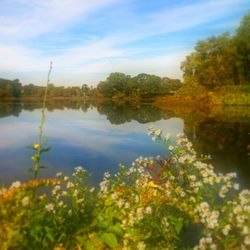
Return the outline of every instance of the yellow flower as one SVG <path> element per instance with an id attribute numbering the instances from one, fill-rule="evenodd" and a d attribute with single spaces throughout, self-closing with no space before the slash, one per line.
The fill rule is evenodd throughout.
<path id="1" fill-rule="evenodd" d="M 160 187 L 152 181 L 151 181 L 149 182 L 148 183 L 149 188 L 150 187 L 155 187 L 153 188 Z"/>
<path id="2" fill-rule="evenodd" d="M 40 148 L 40 144 L 34 144 L 34 146 L 33 146 L 35 150 L 39 150 Z"/>

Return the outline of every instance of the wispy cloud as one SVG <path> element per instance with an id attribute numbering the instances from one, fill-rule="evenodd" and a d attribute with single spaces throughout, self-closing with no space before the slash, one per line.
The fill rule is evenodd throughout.
<path id="1" fill-rule="evenodd" d="M 50 60 L 54 61 L 57 68 L 54 75 L 54 80 L 67 84 L 68 78 L 78 83 L 84 79 L 96 81 L 100 75 L 104 76 L 113 71 L 120 71 L 132 74 L 143 72 L 151 73 L 173 77 L 182 77 L 179 67 L 180 63 L 193 45 L 192 41 L 188 42 L 192 36 L 201 38 L 207 28 L 207 35 L 214 30 L 222 29 L 225 24 L 225 18 L 232 14 L 234 23 L 240 19 L 240 15 L 245 12 L 246 6 L 250 6 L 247 0 L 210 0 L 194 2 L 185 0 L 181 5 L 173 4 L 169 7 L 167 3 L 162 7 L 152 11 L 148 10 L 141 13 L 136 12 L 139 4 L 144 5 L 143 1 L 104 0 L 94 1 L 72 0 L 47 0 L 41 1 L 29 0 L 18 0 L 12 1 L 2 0 L 2 12 L 0 9 L 0 52 L 1 56 L 0 65 L 0 72 L 8 76 L 8 72 L 25 75 L 25 80 L 34 79 L 35 72 L 40 74 L 46 71 Z M 197 31 L 197 27 L 202 27 L 203 33 L 202 35 Z M 29 72 L 33 71 L 32 78 Z"/>
<path id="2" fill-rule="evenodd" d="M 89 15 L 98 9 L 114 2 L 116 0 L 101 0 L 97 1 L 79 0 L 45 0 L 41 1 L 33 0 L 16 0 L 11 4 L 7 3 L 10 1 L 4 1 L 7 6 L 6 9 L 6 13 L 2 13 L 0 18 L 1 22 L 0 29 L 1 36 L 16 38 L 29 38 L 53 31 L 63 30 L 75 22 L 86 19 Z"/>

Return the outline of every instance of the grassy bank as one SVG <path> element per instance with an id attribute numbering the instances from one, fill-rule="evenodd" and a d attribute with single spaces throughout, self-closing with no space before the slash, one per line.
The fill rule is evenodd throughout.
<path id="1" fill-rule="evenodd" d="M 198 85 L 192 85 L 188 84 L 183 86 L 174 96 L 164 97 L 157 97 L 154 104 L 160 108 L 165 108 L 173 106 L 192 106 L 197 108 L 201 108 L 215 106 L 250 106 L 250 86 L 230 86 L 222 87 L 211 90 Z"/>

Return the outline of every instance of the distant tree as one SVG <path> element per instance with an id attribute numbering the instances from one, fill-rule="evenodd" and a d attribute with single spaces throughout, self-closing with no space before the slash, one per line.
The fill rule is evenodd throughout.
<path id="1" fill-rule="evenodd" d="M 11 80 L 0 78 L 0 96 L 3 97 L 20 97 L 22 90 L 22 85 L 19 81 L 19 79 Z"/>
<path id="2" fill-rule="evenodd" d="M 181 69 L 183 70 L 184 74 L 183 74 L 185 82 L 194 82 L 204 86 L 212 88 L 218 86 L 234 84 L 236 85 L 240 83 L 240 77 L 239 72 L 240 66 L 240 62 L 237 55 L 237 49 L 233 40 L 231 36 L 227 32 L 217 37 L 211 37 L 203 41 L 199 41 L 195 47 L 195 52 L 194 52 L 187 56 L 185 61 L 181 65 Z"/>
<path id="3" fill-rule="evenodd" d="M 110 97 L 115 95 L 120 92 L 121 92 L 125 93 L 127 89 L 127 82 L 129 78 L 130 80 L 130 76 L 126 75 L 123 73 L 118 72 L 114 72 L 109 75 L 106 80 L 99 83 L 97 87 L 97 88 L 104 96 L 108 96 Z"/>
<path id="4" fill-rule="evenodd" d="M 237 51 L 241 64 L 240 71 L 242 75 L 244 81 L 250 83 L 250 13 L 244 16 L 241 22 L 239 27 L 236 31 L 235 37 L 234 38 L 237 49 Z"/>
<path id="5" fill-rule="evenodd" d="M 145 74 L 146 73 L 141 73 L 134 77 L 133 79 L 135 86 L 135 88 L 139 90 L 141 95 L 145 97 L 149 97 L 157 95 L 160 91 L 161 78 L 157 76 L 153 75 Z"/>
<path id="6" fill-rule="evenodd" d="M 195 47 L 195 51 L 186 57 L 186 60 L 180 65 L 183 72 L 184 82 L 191 84 L 199 84 L 204 86 L 210 88 L 226 85 L 236 85 L 250 83 L 250 13 L 244 16 L 239 27 L 236 31 L 236 35 L 230 36 L 228 32 L 216 37 L 210 37 L 204 41 L 199 41 Z"/>
<path id="7" fill-rule="evenodd" d="M 182 84 L 180 80 L 178 79 L 172 79 L 167 77 L 163 77 L 165 78 L 162 78 L 161 83 L 161 93 L 164 94 L 169 94 L 173 93 L 179 89 L 181 88 Z"/>
<path id="8" fill-rule="evenodd" d="M 22 85 L 19 80 L 20 79 L 17 79 L 13 80 L 13 96 L 16 97 L 20 97 L 21 95 L 22 89 Z"/>
<path id="9" fill-rule="evenodd" d="M 87 84 L 83 84 L 81 88 L 82 96 L 85 97 L 90 95 L 90 91 L 91 91 L 89 86 Z"/>

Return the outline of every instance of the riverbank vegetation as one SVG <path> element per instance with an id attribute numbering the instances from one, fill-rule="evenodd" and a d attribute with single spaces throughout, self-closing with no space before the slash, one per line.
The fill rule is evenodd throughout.
<path id="1" fill-rule="evenodd" d="M 119 172 L 113 175 L 105 173 L 104 178 L 98 187 L 90 187 L 87 182 L 88 174 L 84 168 L 77 167 L 71 177 L 58 173 L 54 179 L 39 179 L 31 180 L 25 183 L 15 182 L 8 188 L 2 188 L 0 192 L 0 216 L 1 220 L 0 233 L 0 246 L 4 249 L 146 249 L 248 249 L 250 245 L 250 209 L 250 190 L 241 190 L 237 182 L 235 173 L 229 173 L 225 175 L 215 173 L 208 156 L 200 156 L 193 150 L 192 145 L 184 135 L 179 135 L 175 138 L 171 138 L 169 134 L 163 134 L 160 130 L 150 127 L 149 133 L 155 141 L 165 143 L 171 155 L 164 157 L 141 157 L 135 160 L 129 168 L 121 165 Z"/>
<path id="2" fill-rule="evenodd" d="M 239 27 L 236 30 L 235 34 L 231 35 L 229 33 L 225 33 L 216 37 L 210 37 L 205 40 L 200 41 L 196 44 L 194 52 L 187 56 L 185 60 L 181 63 L 181 68 L 183 72 L 184 82 L 183 87 L 178 91 L 177 96 L 180 97 L 193 97 L 200 101 L 204 101 L 210 105 L 250 105 L 250 75 L 249 71 L 250 65 L 250 14 L 248 14 L 243 17 Z"/>

